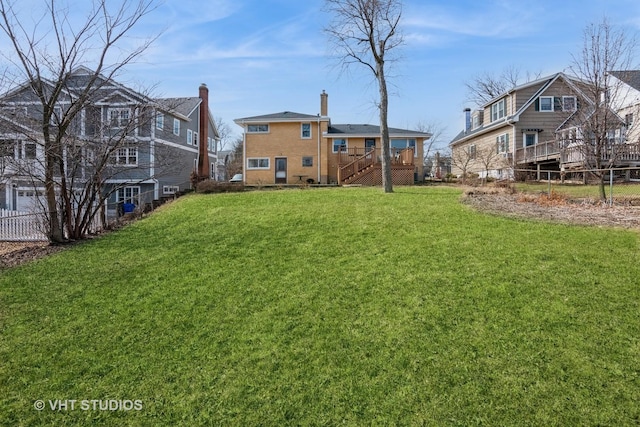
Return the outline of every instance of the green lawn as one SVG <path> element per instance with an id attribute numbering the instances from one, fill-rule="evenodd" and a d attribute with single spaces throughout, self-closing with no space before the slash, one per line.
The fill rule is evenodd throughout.
<path id="1" fill-rule="evenodd" d="M 460 191 L 451 188 L 407 187 L 385 195 L 380 189 L 358 188 L 276 191 L 187 196 L 119 232 L 19 268 L 0 272 L 0 425 L 167 425 L 354 425 L 484 425 L 501 426 L 638 425 L 640 421 L 640 249 L 638 232 L 521 221 L 479 214 L 459 203 Z M 80 400 L 141 401 L 141 410 L 83 410 Z M 73 410 L 53 411 L 50 406 L 57 399 L 78 400 Z M 41 399 L 46 409 L 34 409 Z"/>

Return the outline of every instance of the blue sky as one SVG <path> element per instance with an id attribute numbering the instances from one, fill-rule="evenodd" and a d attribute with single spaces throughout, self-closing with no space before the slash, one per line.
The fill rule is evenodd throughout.
<path id="1" fill-rule="evenodd" d="M 329 114 L 334 123 L 377 123 L 378 117 L 374 103 L 377 96 L 377 88 L 370 71 L 361 66 L 343 74 L 331 58 L 329 42 L 322 30 L 330 21 L 330 16 L 323 12 L 323 0 L 166 0 L 136 28 L 136 34 L 143 35 L 164 31 L 153 47 L 121 76 L 123 83 L 155 85 L 154 93 L 159 96 L 196 96 L 200 82 L 209 86 L 211 111 L 229 124 L 237 135 L 241 129 L 232 122 L 235 118 L 286 111 L 314 114 L 319 112 L 319 95 L 323 89 L 329 94 Z M 640 0 L 525 0 L 449 1 L 405 0 L 402 27 L 406 42 L 401 49 L 401 59 L 391 67 L 389 126 L 412 129 L 420 122 L 436 124 L 444 130 L 440 145 L 444 146 L 463 128 L 463 107 L 470 106 L 464 84 L 474 75 L 486 72 L 498 74 L 506 67 L 514 66 L 525 72 L 549 74 L 565 70 L 570 64 L 572 53 L 577 55 L 582 45 L 582 31 L 587 24 L 601 21 L 604 16 L 633 35 L 640 29 Z M 33 3 L 42 4 L 39 0 L 21 0 L 19 4 Z"/>

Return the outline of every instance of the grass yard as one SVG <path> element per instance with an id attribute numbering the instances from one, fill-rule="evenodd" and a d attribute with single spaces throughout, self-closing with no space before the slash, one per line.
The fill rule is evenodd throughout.
<path id="1" fill-rule="evenodd" d="M 547 426 L 590 425 L 631 426 L 640 424 L 640 243 L 638 232 L 510 220 L 477 213 L 459 203 L 460 191 L 451 188 L 407 187 L 385 195 L 380 189 L 354 188 L 255 192 L 185 197 L 119 232 L 21 267 L 0 272 L 0 426 L 60 425 L 159 426 L 192 425 L 444 425 Z M 140 410 L 98 410 L 110 400 L 126 407 L 128 401 L 140 400 Z M 67 400 L 67 410 L 51 410 L 60 401 Z M 102 400 L 95 411 L 90 400 Z"/>

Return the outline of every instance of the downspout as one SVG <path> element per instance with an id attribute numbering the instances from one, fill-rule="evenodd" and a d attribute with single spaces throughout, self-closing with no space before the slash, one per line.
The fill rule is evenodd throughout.
<path id="1" fill-rule="evenodd" d="M 246 158 L 247 154 L 246 146 L 246 142 L 247 126 L 244 121 L 242 121 L 243 127 L 243 163 L 242 167 L 243 179 L 243 184 L 247 185 L 246 184 L 247 176 L 246 166 L 247 162 Z"/>

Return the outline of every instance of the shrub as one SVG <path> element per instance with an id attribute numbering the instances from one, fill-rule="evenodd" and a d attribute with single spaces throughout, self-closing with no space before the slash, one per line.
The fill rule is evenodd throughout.
<path id="1" fill-rule="evenodd" d="M 205 194 L 214 193 L 240 192 L 244 191 L 244 185 L 240 183 L 219 182 L 211 180 L 206 180 L 198 183 L 196 187 L 196 192 Z"/>

